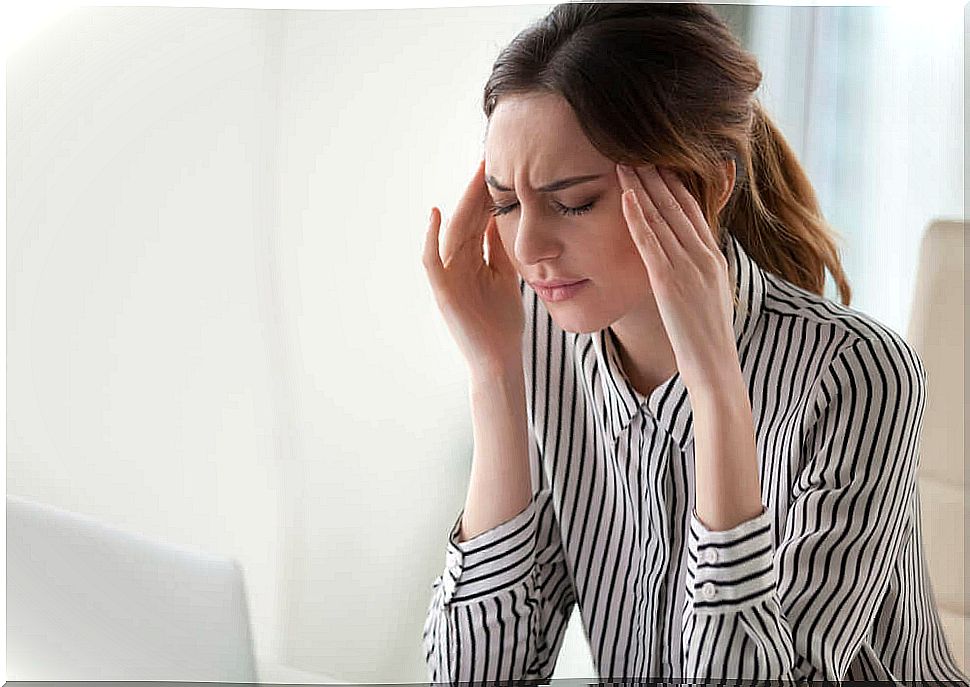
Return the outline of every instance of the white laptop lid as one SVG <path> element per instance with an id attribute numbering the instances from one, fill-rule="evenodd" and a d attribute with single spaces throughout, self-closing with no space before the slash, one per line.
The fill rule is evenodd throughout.
<path id="1" fill-rule="evenodd" d="M 19 497 L 7 495 L 7 680 L 136 680 L 258 682 L 242 570 L 236 560 L 154 541 L 140 535 L 102 524 L 92 518 Z"/>

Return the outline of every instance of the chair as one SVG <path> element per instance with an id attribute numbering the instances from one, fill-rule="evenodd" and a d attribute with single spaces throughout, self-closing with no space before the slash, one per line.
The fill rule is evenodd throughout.
<path id="1" fill-rule="evenodd" d="M 908 342 L 915 347 L 924 364 L 927 378 L 927 394 L 921 443 L 921 462 L 918 472 L 923 536 L 931 583 L 950 646 L 963 672 L 967 674 L 966 624 L 970 611 L 965 593 L 965 530 L 966 526 L 964 429 L 965 415 L 964 390 L 964 280 L 965 221 L 936 219 L 929 224 L 922 238 L 907 337 Z"/>

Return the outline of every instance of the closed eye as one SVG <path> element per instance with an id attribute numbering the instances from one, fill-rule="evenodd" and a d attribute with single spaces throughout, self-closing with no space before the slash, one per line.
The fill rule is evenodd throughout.
<path id="1" fill-rule="evenodd" d="M 585 214 L 591 210 L 595 203 L 595 200 L 584 205 L 577 207 L 570 207 L 557 203 L 556 204 L 559 212 L 564 215 L 573 216 Z M 498 216 L 506 214 L 512 211 L 519 203 L 514 203 L 504 206 L 500 206 L 492 201 L 491 208 L 492 215 Z"/>

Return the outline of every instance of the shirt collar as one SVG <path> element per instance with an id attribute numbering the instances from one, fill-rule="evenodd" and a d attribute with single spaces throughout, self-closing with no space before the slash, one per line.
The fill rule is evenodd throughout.
<path id="1" fill-rule="evenodd" d="M 611 326 L 591 334 L 599 380 L 605 400 L 605 429 L 613 444 L 642 408 L 656 421 L 684 451 L 693 440 L 693 424 L 688 392 L 678 372 L 655 388 L 648 397 L 641 394 L 632 386 L 622 369 L 615 335 Z M 726 245 L 721 249 L 727 259 L 730 279 L 737 290 L 739 305 L 734 308 L 733 323 L 736 343 L 740 352 L 750 335 L 763 307 L 766 282 L 763 270 L 751 259 L 733 234 L 727 233 Z"/>

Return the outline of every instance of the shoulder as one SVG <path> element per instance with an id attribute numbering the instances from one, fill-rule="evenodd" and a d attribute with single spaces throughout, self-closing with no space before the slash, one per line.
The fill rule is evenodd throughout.
<path id="1" fill-rule="evenodd" d="M 893 367 L 912 366 L 922 371 L 922 362 L 915 348 L 905 339 L 903 335 L 871 315 L 800 287 L 771 273 L 765 272 L 766 285 L 763 315 L 770 323 L 780 326 L 786 318 L 800 320 L 799 325 L 809 334 L 829 342 L 830 358 L 848 357 L 854 354 L 871 356 L 874 363 Z"/>
<path id="2" fill-rule="evenodd" d="M 797 324 L 804 337 L 818 343 L 821 359 L 816 361 L 815 399 L 849 394 L 863 402 L 871 402 L 876 396 L 902 403 L 906 399 L 918 399 L 920 407 L 925 393 L 926 378 L 924 365 L 917 351 L 900 333 L 868 314 L 802 288 L 766 271 L 765 303 L 762 314 L 767 327 L 775 326 L 788 329 Z"/>

